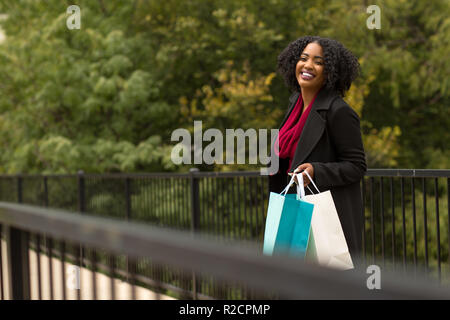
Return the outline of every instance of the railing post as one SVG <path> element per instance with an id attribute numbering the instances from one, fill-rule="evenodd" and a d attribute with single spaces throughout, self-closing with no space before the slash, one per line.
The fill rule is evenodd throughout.
<path id="1" fill-rule="evenodd" d="M 191 168 L 190 171 L 190 179 L 191 201 L 191 230 L 194 232 L 198 231 L 200 223 L 200 214 L 199 191 L 199 187 L 198 178 L 195 177 L 195 172 L 199 172 L 199 169 L 195 168 Z"/>
<path id="2" fill-rule="evenodd" d="M 125 187 L 126 205 L 126 217 L 127 221 L 130 221 L 131 219 L 131 181 L 130 177 L 126 177 L 125 180 Z"/>
<path id="3" fill-rule="evenodd" d="M 43 180 L 44 184 L 44 206 L 47 207 L 49 206 L 49 202 L 48 187 L 48 180 L 47 176 L 44 176 Z"/>
<path id="4" fill-rule="evenodd" d="M 22 203 L 23 201 L 23 188 L 22 183 L 23 185 L 23 179 L 21 175 L 18 175 L 17 180 L 17 203 Z"/>
<path id="5" fill-rule="evenodd" d="M 83 214 L 86 210 L 85 203 L 85 182 L 84 171 L 80 170 L 79 169 L 77 177 L 78 191 L 78 211 Z M 77 255 L 79 261 L 78 265 L 80 268 L 83 266 L 84 258 L 84 252 L 83 247 L 80 243 Z M 79 290 L 77 291 L 78 295 L 80 294 Z"/>
<path id="6" fill-rule="evenodd" d="M 81 169 L 79 172 L 78 170 L 78 178 L 77 176 L 78 184 L 78 211 L 81 213 L 85 212 L 85 182 L 84 173 Z"/>
<path id="7" fill-rule="evenodd" d="M 131 181 L 130 177 L 126 177 L 125 180 L 125 192 L 126 212 L 126 220 L 129 221 L 131 220 Z M 126 257 L 126 281 L 129 282 L 130 278 L 129 280 L 130 269 L 133 268 L 134 271 L 133 265 L 132 267 L 128 254 Z"/>
<path id="8" fill-rule="evenodd" d="M 13 300 L 30 300 L 30 285 L 29 262 L 28 249 L 29 251 L 28 237 L 28 233 L 10 226 L 4 225 L 7 248 L 8 278 L 9 284 L 9 297 Z M 21 175 L 17 175 L 17 203 L 23 203 L 23 179 Z"/>
<path id="9" fill-rule="evenodd" d="M 199 187 L 198 180 L 195 176 L 195 172 L 199 172 L 199 168 L 190 168 L 190 183 L 191 205 L 191 231 L 193 234 L 199 230 L 200 222 L 200 216 L 199 191 Z M 193 271 L 192 276 L 192 289 L 193 299 L 195 300 L 197 299 L 198 281 L 196 274 Z"/>
<path id="10" fill-rule="evenodd" d="M 30 300 L 30 285 L 29 262 L 28 249 L 29 251 L 28 238 L 28 233 L 10 226 L 5 226 L 5 230 L 6 232 L 5 237 L 7 245 L 8 276 L 9 286 L 9 297 L 13 300 Z"/>

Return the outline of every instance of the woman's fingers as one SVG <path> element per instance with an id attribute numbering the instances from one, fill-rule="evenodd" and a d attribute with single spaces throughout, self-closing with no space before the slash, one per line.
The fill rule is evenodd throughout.
<path id="1" fill-rule="evenodd" d="M 309 178 L 304 172 L 305 171 L 307 171 L 309 175 L 309 176 L 313 177 L 313 170 L 314 172 L 313 166 L 309 163 L 304 163 L 300 165 L 294 170 L 294 173 L 301 173 L 303 176 L 304 186 L 306 186 L 311 182 Z"/>

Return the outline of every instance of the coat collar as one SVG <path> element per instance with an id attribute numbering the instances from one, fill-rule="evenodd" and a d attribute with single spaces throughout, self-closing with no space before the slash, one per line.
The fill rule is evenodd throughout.
<path id="1" fill-rule="evenodd" d="M 323 87 L 319 92 L 311 108 L 311 111 L 306 122 L 298 143 L 294 157 L 289 170 L 291 172 L 297 167 L 302 164 L 312 151 L 322 135 L 326 125 L 326 120 L 319 114 L 318 110 L 328 110 L 332 104 L 332 103 L 338 96 L 336 93 L 327 88 Z M 289 115 L 293 109 L 300 94 L 300 92 L 294 92 L 290 97 L 290 108 L 282 124 L 283 126 Z"/>
<path id="2" fill-rule="evenodd" d="M 328 110 L 330 106 L 333 101 L 338 95 L 334 92 L 326 87 L 322 87 L 319 92 L 313 104 L 312 108 L 316 110 Z M 300 93 L 299 91 L 295 91 L 297 92 L 292 93 L 290 97 L 289 96 L 290 105 L 294 103 L 298 100 Z"/>
<path id="3" fill-rule="evenodd" d="M 338 95 L 326 87 L 322 87 L 317 96 L 311 108 L 311 111 L 318 110 L 328 110 L 334 100 Z M 287 120 L 293 109 L 300 95 L 300 91 L 294 91 L 289 98 L 289 106 L 288 111 L 285 116 L 280 125 L 279 129 L 281 129 L 284 124 Z"/>

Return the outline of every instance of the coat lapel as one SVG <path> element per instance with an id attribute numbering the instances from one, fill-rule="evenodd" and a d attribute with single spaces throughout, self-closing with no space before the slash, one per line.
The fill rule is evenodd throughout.
<path id="1" fill-rule="evenodd" d="M 291 166 L 289 169 L 291 172 L 301 164 L 302 164 L 312 151 L 321 137 L 326 126 L 326 120 L 321 117 L 318 111 L 321 110 L 328 110 L 332 102 L 336 97 L 338 96 L 326 88 L 322 88 L 316 98 L 311 108 L 312 108 L 306 122 L 303 130 L 299 139 L 295 154 Z"/>

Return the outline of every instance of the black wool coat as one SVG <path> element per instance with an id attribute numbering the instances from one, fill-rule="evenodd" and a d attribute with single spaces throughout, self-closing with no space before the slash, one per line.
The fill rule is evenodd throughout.
<path id="1" fill-rule="evenodd" d="M 360 120 L 356 113 L 339 95 L 323 87 L 319 92 L 314 102 L 300 137 L 290 169 L 289 167 L 289 159 L 279 159 L 279 169 L 275 174 L 269 175 L 269 191 L 278 193 L 282 191 L 291 177 L 287 175 L 287 170 L 292 173 L 301 163 L 311 163 L 314 169 L 314 175 L 313 180 L 321 192 L 330 190 L 335 204 L 351 255 L 356 257 L 360 256 L 362 248 L 363 209 L 360 183 L 367 169 L 360 128 Z M 289 108 L 279 128 L 283 126 L 294 107 L 299 96 L 300 92 L 294 92 L 289 99 Z M 272 162 L 276 156 L 272 149 Z"/>

